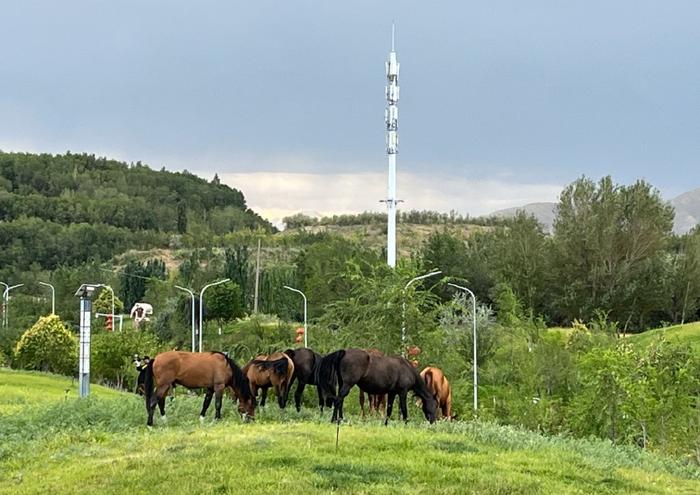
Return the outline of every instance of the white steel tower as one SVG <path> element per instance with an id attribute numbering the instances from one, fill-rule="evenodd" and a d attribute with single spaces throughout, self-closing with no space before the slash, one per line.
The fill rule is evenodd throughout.
<path id="1" fill-rule="evenodd" d="M 396 155 L 398 151 L 398 112 L 399 88 L 398 83 L 399 69 L 394 42 L 394 27 L 392 23 L 392 46 L 388 60 L 385 64 L 387 80 L 385 91 L 387 102 L 385 113 L 386 131 L 386 140 L 389 168 L 388 175 L 387 210 L 388 214 L 387 237 L 387 264 L 394 268 L 396 264 L 396 213 L 398 201 L 396 197 Z"/>

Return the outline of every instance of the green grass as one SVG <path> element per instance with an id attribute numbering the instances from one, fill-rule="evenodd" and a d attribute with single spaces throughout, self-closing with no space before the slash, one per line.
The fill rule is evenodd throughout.
<path id="1" fill-rule="evenodd" d="M 157 421 L 153 429 L 146 428 L 143 401 L 135 396 L 93 386 L 91 399 L 77 400 L 71 381 L 53 376 L 0 371 L 0 493 L 144 493 L 420 493 L 700 493 L 700 469 L 631 448 L 617 448 L 598 440 L 574 440 L 561 437 L 545 437 L 521 430 L 476 422 L 442 423 L 430 426 L 415 415 L 408 425 L 395 421 L 385 428 L 378 417 L 363 421 L 354 416 L 341 426 L 339 449 L 335 448 L 336 428 L 314 410 L 280 412 L 274 404 L 259 412 L 255 423 L 243 424 L 229 401 L 224 405 L 224 420 L 199 422 L 197 415 L 201 403 L 199 397 L 180 394 L 168 406 L 168 422 Z"/>
<path id="2" fill-rule="evenodd" d="M 664 335 L 670 342 L 686 343 L 692 345 L 695 350 L 700 352 L 700 322 L 695 322 L 686 324 L 650 330 L 644 332 L 639 334 L 631 334 L 628 338 L 633 344 L 644 346 L 648 345 L 658 338 Z"/>

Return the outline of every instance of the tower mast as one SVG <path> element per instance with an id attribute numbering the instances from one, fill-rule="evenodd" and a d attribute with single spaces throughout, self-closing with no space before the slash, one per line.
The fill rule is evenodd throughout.
<path id="1" fill-rule="evenodd" d="M 396 156 L 398 152 L 398 112 L 399 88 L 398 84 L 399 66 L 395 50 L 395 29 L 392 22 L 392 48 L 385 66 L 387 79 L 385 90 L 387 105 L 385 112 L 386 132 L 386 147 L 389 167 L 388 171 L 387 210 L 388 215 L 387 236 L 387 264 L 394 268 L 396 264 L 396 213 L 398 201 L 396 197 Z"/>

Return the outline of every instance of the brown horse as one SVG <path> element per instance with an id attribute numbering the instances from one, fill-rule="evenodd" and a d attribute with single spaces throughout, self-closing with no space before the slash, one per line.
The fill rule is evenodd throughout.
<path id="1" fill-rule="evenodd" d="M 451 407 L 452 403 L 452 397 L 450 384 L 442 371 L 436 367 L 426 367 L 420 374 L 436 401 L 438 407 L 441 411 L 443 416 L 449 420 L 453 419 Z M 416 403 L 420 408 L 420 399 Z"/>
<path id="2" fill-rule="evenodd" d="M 379 413 L 386 409 L 386 394 L 369 394 L 368 392 L 367 397 L 369 401 L 369 413 L 372 414 L 372 412 Z M 365 416 L 365 394 L 360 388 L 359 393 L 359 401 L 363 419 Z M 384 356 L 384 353 L 374 347 L 370 349 L 366 349 L 367 353 L 375 357 L 379 357 Z"/>
<path id="3" fill-rule="evenodd" d="M 289 391 L 294 373 L 294 364 L 291 358 L 283 352 L 276 352 L 269 355 L 259 355 L 254 359 L 247 363 L 243 369 L 243 373 L 247 376 L 253 396 L 257 398 L 257 393 L 258 389 L 262 389 L 262 397 L 261 406 L 265 405 L 267 390 L 273 386 L 277 397 L 280 409 L 285 409 Z"/>
<path id="4" fill-rule="evenodd" d="M 200 416 L 203 419 L 214 395 L 216 396 L 216 419 L 221 418 L 222 393 L 226 387 L 231 387 L 239 401 L 238 410 L 247 418 L 254 418 L 255 402 L 247 380 L 239 367 L 228 356 L 218 352 L 195 353 L 179 351 L 168 351 L 158 355 L 148 363 L 144 379 L 145 399 L 148 416 L 147 424 L 152 427 L 155 404 L 159 405 L 161 416 L 165 417 L 165 397 L 170 389 L 177 384 L 191 389 L 200 388 L 207 390 Z"/>

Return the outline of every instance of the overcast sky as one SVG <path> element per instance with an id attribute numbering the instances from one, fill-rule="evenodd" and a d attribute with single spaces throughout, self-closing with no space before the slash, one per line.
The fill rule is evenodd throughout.
<path id="1" fill-rule="evenodd" d="M 0 8 L 0 149 L 8 151 L 85 152 L 177 170 L 187 169 L 208 178 L 216 172 L 228 183 L 243 190 L 251 207 L 272 218 L 302 210 L 329 213 L 383 208 L 377 201 L 385 195 L 384 104 L 384 61 L 389 50 L 392 18 L 396 20 L 396 45 L 401 68 L 399 192 L 406 208 L 455 210 L 476 215 L 533 201 L 555 201 L 562 186 L 584 174 L 596 178 L 609 173 L 620 183 L 646 178 L 669 198 L 700 185 L 700 2 L 692 0 L 376 2 L 295 1 L 291 2 L 119 1 L 5 1 Z"/>

